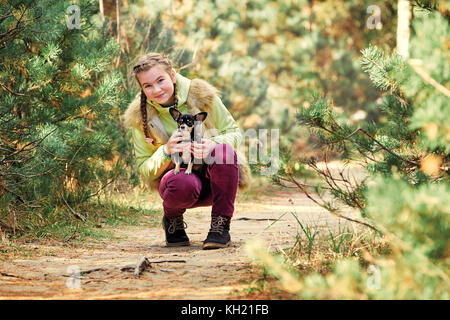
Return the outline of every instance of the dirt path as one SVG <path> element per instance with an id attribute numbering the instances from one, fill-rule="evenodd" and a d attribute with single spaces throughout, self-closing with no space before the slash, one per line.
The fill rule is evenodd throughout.
<path id="1" fill-rule="evenodd" d="M 30 257 L 0 263 L 0 299 L 221 299 L 236 298 L 236 293 L 247 287 L 245 280 L 249 279 L 251 266 L 242 249 L 245 241 L 257 236 L 262 238 L 274 248 L 286 248 L 292 246 L 300 229 L 291 212 L 295 213 L 301 220 L 316 227 L 336 227 L 346 222 L 331 216 L 298 192 L 277 191 L 265 196 L 246 200 L 238 195 L 235 207 L 235 214 L 231 227 L 232 245 L 227 249 L 205 251 L 200 248 L 209 228 L 210 218 L 210 207 L 189 209 L 184 217 L 188 225 L 187 232 L 191 240 L 191 246 L 180 248 L 168 248 L 164 246 L 164 232 L 161 227 L 137 226 L 109 228 L 119 237 L 109 241 L 95 242 L 81 246 L 71 247 L 58 244 L 51 245 L 30 243 L 25 246 L 36 253 Z M 121 267 L 135 264 L 141 256 L 146 256 L 152 262 L 152 268 L 145 272 L 138 278 L 133 278 L 133 272 L 121 271 Z M 102 269 L 82 275 L 79 281 L 69 275 L 98 268 Z M 286 212 L 289 212 L 267 230 L 263 230 Z"/>

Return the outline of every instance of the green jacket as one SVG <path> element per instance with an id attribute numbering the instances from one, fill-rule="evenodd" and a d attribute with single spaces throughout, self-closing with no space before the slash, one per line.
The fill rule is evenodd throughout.
<path id="1" fill-rule="evenodd" d="M 250 170 L 239 148 L 243 139 L 240 129 L 228 110 L 223 104 L 217 93 L 216 89 L 203 80 L 197 79 L 191 80 L 179 74 L 176 74 L 178 108 L 181 113 L 194 113 L 205 111 L 209 113 L 203 124 L 203 137 L 210 139 L 218 143 L 226 143 L 232 146 L 238 154 L 238 162 L 240 162 L 240 189 L 245 189 L 249 186 Z M 163 149 L 170 136 L 177 130 L 177 124 L 170 114 L 169 109 L 147 99 L 147 110 L 151 135 L 154 140 L 152 144 L 146 142 L 142 127 L 142 117 L 140 113 L 140 92 L 124 114 L 124 122 L 131 130 L 138 172 L 152 189 L 156 188 L 163 174 L 174 167 L 172 161 L 164 156 Z"/>

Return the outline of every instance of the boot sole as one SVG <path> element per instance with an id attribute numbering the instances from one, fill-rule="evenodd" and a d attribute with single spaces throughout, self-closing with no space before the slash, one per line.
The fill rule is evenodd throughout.
<path id="1" fill-rule="evenodd" d="M 168 243 L 166 240 L 166 247 L 177 247 L 186 246 L 190 246 L 190 242 L 189 241 L 185 242 Z"/>
<path id="2" fill-rule="evenodd" d="M 225 248 L 229 246 L 231 242 L 232 241 L 230 241 L 225 244 L 209 242 L 204 244 L 203 245 L 202 249 L 205 250 L 216 249 Z"/>

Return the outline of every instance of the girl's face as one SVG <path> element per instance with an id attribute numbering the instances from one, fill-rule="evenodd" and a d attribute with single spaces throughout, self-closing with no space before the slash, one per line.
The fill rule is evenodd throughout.
<path id="1" fill-rule="evenodd" d="M 137 76 L 142 88 L 148 99 L 161 105 L 170 105 L 174 103 L 174 83 L 176 82 L 175 73 L 173 69 L 171 70 L 170 74 L 166 72 L 164 68 L 158 65 L 157 65 L 148 70 L 140 72 Z"/>

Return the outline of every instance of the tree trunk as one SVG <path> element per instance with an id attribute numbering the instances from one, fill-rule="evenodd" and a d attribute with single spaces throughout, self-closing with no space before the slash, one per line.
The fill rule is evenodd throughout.
<path id="1" fill-rule="evenodd" d="M 409 25 L 411 17 L 411 11 L 410 4 L 408 0 L 398 0 L 398 16 L 397 39 L 397 53 L 406 59 L 409 58 L 409 42 L 410 34 Z"/>
<path id="2" fill-rule="evenodd" d="M 117 28 L 117 40 L 119 44 L 119 46 L 121 46 L 121 38 L 120 19 L 120 1 L 118 0 L 116 0 L 116 10 Z M 122 51 L 120 47 L 120 49 L 116 64 L 116 68 L 119 67 L 120 61 L 120 55 Z"/>
<path id="3" fill-rule="evenodd" d="M 119 43 L 120 44 L 121 35 L 120 32 L 120 1 L 118 0 L 116 0 L 116 12 L 117 30 L 117 40 Z"/>
<path id="4" fill-rule="evenodd" d="M 99 7 L 102 21 L 104 22 L 105 21 L 104 8 L 103 4 L 103 0 L 99 0 Z"/>

